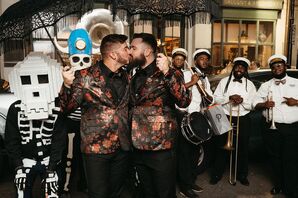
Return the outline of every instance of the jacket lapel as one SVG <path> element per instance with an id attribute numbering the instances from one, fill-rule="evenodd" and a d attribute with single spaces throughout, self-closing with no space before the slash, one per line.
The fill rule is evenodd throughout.
<path id="1" fill-rule="evenodd" d="M 105 77 L 102 74 L 100 70 L 100 66 L 99 64 L 93 72 L 94 82 L 95 83 L 91 86 L 93 87 L 100 90 L 102 93 L 101 97 L 103 97 L 102 100 L 106 101 L 108 105 L 115 106 L 113 98 L 112 90 L 107 86 Z"/>

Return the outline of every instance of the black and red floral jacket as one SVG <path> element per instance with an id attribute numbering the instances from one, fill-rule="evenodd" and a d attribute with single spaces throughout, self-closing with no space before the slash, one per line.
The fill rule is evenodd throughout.
<path id="1" fill-rule="evenodd" d="M 85 69 L 75 72 L 75 79 L 70 90 L 63 85 L 59 95 L 61 106 L 61 110 L 64 112 L 69 113 L 75 110 L 80 106 L 82 111 L 81 118 L 81 124 L 80 128 L 81 134 L 81 149 L 83 153 L 92 153 L 105 154 L 112 153 L 121 147 L 124 150 L 129 150 L 131 146 L 131 138 L 129 130 L 128 115 L 128 106 L 129 94 L 128 75 L 124 70 L 123 73 L 127 79 L 127 83 L 124 96 L 122 97 L 120 102 L 117 104 L 113 98 L 112 90 L 107 85 L 100 67 L 104 63 L 100 62 L 97 64 Z"/>
<path id="2" fill-rule="evenodd" d="M 175 103 L 180 107 L 186 107 L 190 104 L 191 98 L 191 93 L 186 89 L 182 73 L 172 68 L 170 68 L 169 72 L 165 75 L 160 71 L 155 62 L 152 63 L 152 64 L 146 67 L 152 67 L 151 74 L 140 87 L 136 90 L 135 85 L 136 81 L 140 81 L 135 79 L 138 73 L 132 77 L 130 89 L 131 90 L 130 99 L 131 107 L 130 111 L 131 115 L 132 123 L 131 129 L 133 146 L 138 149 L 143 150 L 160 150 L 171 149 L 173 146 L 177 131 L 177 125 L 175 113 Z"/>

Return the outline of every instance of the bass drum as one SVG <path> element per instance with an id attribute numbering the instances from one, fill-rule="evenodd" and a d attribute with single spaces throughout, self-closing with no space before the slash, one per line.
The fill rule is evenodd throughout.
<path id="1" fill-rule="evenodd" d="M 190 114 L 187 114 L 183 117 L 181 125 L 181 131 L 183 136 L 190 142 L 196 145 L 198 145 L 205 141 L 209 140 L 212 136 L 211 128 L 209 123 L 205 116 L 202 113 L 198 112 L 194 112 Z"/>

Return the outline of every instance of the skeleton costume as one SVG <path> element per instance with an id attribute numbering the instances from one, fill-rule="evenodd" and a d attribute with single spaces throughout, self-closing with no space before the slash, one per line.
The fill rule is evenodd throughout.
<path id="1" fill-rule="evenodd" d="M 19 100 L 11 105 L 8 112 L 5 131 L 5 140 L 7 152 L 12 159 L 16 168 L 15 183 L 17 190 L 18 197 L 23 197 L 27 198 L 32 197 L 32 190 L 35 179 L 39 175 L 41 178 L 45 192 L 45 196 L 52 197 L 58 197 L 58 177 L 56 171 L 57 166 L 61 158 L 62 153 L 61 151 L 64 145 L 63 138 L 63 133 L 60 132 L 63 126 L 63 118 L 58 105 L 55 100 L 58 94 L 58 89 L 62 82 L 60 68 L 60 64 L 42 53 L 32 52 L 23 60 L 16 65 L 8 77 L 11 84 L 11 90 Z"/>

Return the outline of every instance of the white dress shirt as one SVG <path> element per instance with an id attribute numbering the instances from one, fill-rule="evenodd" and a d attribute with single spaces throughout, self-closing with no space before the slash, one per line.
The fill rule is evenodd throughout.
<path id="1" fill-rule="evenodd" d="M 282 97 L 286 97 L 290 98 L 291 97 L 295 99 L 298 99 L 298 79 L 287 76 L 285 77 L 286 82 L 285 84 L 279 83 L 281 84 L 277 85 L 276 86 L 275 81 L 279 79 L 274 79 L 274 78 L 262 84 L 257 93 L 254 99 L 253 104 L 254 108 L 258 103 L 262 103 L 265 102 L 270 90 L 272 93 L 272 99 L 275 103 L 275 107 L 273 107 L 273 117 L 275 122 L 280 123 L 285 123 L 290 124 L 298 121 L 298 106 L 289 106 L 283 102 L 286 100 Z M 267 112 L 265 109 L 263 112 L 263 116 L 265 117 L 267 116 Z"/>
<path id="2" fill-rule="evenodd" d="M 180 110 L 184 110 L 188 112 L 189 114 L 193 112 L 199 112 L 201 111 L 201 107 L 200 107 L 202 100 L 200 92 L 198 90 L 196 85 L 194 85 L 189 88 L 190 89 L 192 93 L 192 97 L 190 105 L 186 108 Z M 211 90 L 210 85 L 208 78 L 209 77 L 204 77 L 206 78 L 202 79 L 202 83 L 204 84 L 205 90 L 211 97 L 213 95 Z M 191 81 L 192 74 L 190 70 L 184 70 L 183 73 L 184 77 L 184 81 L 187 83 Z M 195 68 L 198 73 L 202 73 L 196 66 Z"/>
<path id="3" fill-rule="evenodd" d="M 232 76 L 226 92 L 224 92 L 229 76 L 224 78 L 219 82 L 219 83 L 214 93 L 214 99 L 215 103 L 220 104 L 223 106 L 225 114 L 230 116 L 230 108 L 231 106 L 229 102 L 229 96 L 234 95 L 236 94 L 241 96 L 243 98 L 243 102 L 240 104 L 239 115 L 239 116 L 243 116 L 250 112 L 252 109 L 252 102 L 254 97 L 256 93 L 256 89 L 253 83 L 249 80 L 243 77 L 242 78 L 242 83 L 238 82 L 234 82 L 234 76 Z M 232 106 L 232 116 L 237 116 L 238 114 L 238 106 Z"/>

